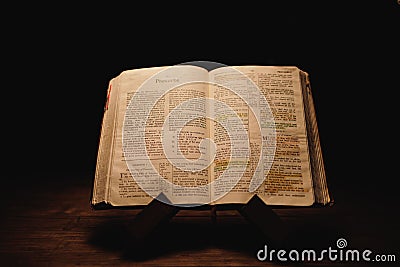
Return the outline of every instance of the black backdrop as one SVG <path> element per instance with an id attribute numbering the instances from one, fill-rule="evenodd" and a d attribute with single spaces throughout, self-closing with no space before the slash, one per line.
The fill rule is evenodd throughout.
<path id="1" fill-rule="evenodd" d="M 217 62 L 228 65 L 296 65 L 310 74 L 316 107 L 322 145 L 328 176 L 336 191 L 354 194 L 360 198 L 372 198 L 378 193 L 389 200 L 394 200 L 395 186 L 382 190 L 386 183 L 394 183 L 398 178 L 398 106 L 396 98 L 399 88 L 399 48 L 398 33 L 400 13 L 400 5 L 394 1 L 267 1 L 263 4 L 249 1 L 227 2 L 223 9 L 218 3 L 203 2 L 130 4 L 97 3 L 71 6 L 67 3 L 58 3 L 51 6 L 25 5 L 4 7 L 2 21 L 3 41 L 2 73 L 3 87 L 3 161 L 2 176 L 15 182 L 41 182 L 47 179 L 72 179 L 93 178 L 103 108 L 108 81 L 124 70 L 145 67 L 172 65 L 189 61 L 202 60 Z"/>

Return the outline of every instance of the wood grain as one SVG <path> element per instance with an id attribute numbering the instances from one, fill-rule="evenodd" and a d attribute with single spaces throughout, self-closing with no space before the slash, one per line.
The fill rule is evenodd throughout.
<path id="1" fill-rule="evenodd" d="M 0 260 L 2 266 L 165 266 L 284 266 L 283 262 L 257 261 L 256 254 L 268 242 L 262 234 L 235 210 L 217 210 L 215 219 L 209 210 L 196 211 L 190 210 L 181 210 L 166 224 L 139 245 L 132 243 L 126 227 L 140 210 L 94 210 L 90 208 L 91 176 L 72 176 L 59 179 L 52 179 L 39 183 L 33 183 L 22 185 L 17 183 L 8 185 L 13 190 L 7 190 L 2 197 L 2 216 L 0 232 Z M 358 249 L 369 249 L 376 253 L 396 254 L 397 260 L 400 261 L 399 248 L 399 217 L 394 206 L 386 205 L 384 209 L 378 204 L 372 201 L 365 203 L 342 198 L 343 202 L 327 208 L 288 208 L 275 210 L 285 223 L 290 231 L 286 244 L 287 248 L 298 249 L 326 249 L 330 246 L 335 247 L 337 238 L 346 238 L 349 248 Z M 300 265 L 347 266 L 366 266 L 366 262 L 334 262 L 326 260 L 322 262 L 311 262 Z"/>

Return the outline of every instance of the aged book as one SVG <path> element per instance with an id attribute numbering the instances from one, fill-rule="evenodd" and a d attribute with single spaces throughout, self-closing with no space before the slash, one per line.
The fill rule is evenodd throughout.
<path id="1" fill-rule="evenodd" d="M 208 69 L 199 65 L 182 64 L 173 66 L 162 66 L 129 70 L 123 72 L 109 82 L 101 129 L 91 203 L 93 207 L 108 207 L 143 206 L 160 197 L 175 205 L 210 205 L 247 203 L 255 194 L 268 205 L 308 206 L 316 204 L 326 205 L 331 202 L 322 154 L 315 111 L 308 73 L 294 66 L 260 66 L 256 65 L 234 66 L 222 66 Z"/>

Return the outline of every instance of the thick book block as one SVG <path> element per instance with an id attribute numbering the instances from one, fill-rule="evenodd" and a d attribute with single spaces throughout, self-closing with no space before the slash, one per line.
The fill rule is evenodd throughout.
<path id="1" fill-rule="evenodd" d="M 332 201 L 328 189 L 311 87 L 308 73 L 294 66 L 260 66 L 256 65 L 234 66 L 189 62 L 184 64 L 127 70 L 110 80 L 106 93 L 106 99 L 101 129 L 91 203 L 95 207 L 127 207 L 147 205 L 154 199 L 148 192 L 159 192 L 159 184 L 166 182 L 168 196 L 173 203 L 197 202 L 216 205 L 243 204 L 258 192 L 258 196 L 266 205 L 310 206 L 314 204 L 327 205 Z M 205 145 L 208 139 L 214 142 L 214 146 Z M 202 190 L 202 185 L 210 185 L 209 190 Z M 247 179 L 241 179 L 240 175 L 251 178 L 249 185 Z M 237 186 L 231 187 L 231 181 L 237 181 Z M 216 123 L 207 123 L 207 119 L 212 119 Z M 225 197 L 215 199 L 219 194 Z M 159 180 L 162 176 L 167 181 Z M 184 158 L 191 159 L 188 163 Z"/>

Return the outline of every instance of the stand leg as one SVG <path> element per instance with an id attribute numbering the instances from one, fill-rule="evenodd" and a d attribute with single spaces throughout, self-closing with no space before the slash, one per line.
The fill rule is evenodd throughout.
<path id="1" fill-rule="evenodd" d="M 259 229 L 269 240 L 275 246 L 281 246 L 286 239 L 288 234 L 288 230 L 286 226 L 279 216 L 256 195 L 251 198 L 249 202 L 243 206 L 238 210 L 242 216 Z M 144 207 L 142 211 L 136 215 L 134 219 L 127 227 L 127 229 L 131 236 L 136 241 L 143 241 L 158 227 L 170 220 L 174 216 L 175 216 L 180 209 L 176 206 L 167 204 L 156 199 L 153 199 L 148 205 Z M 216 218 L 212 217 L 214 224 Z"/>
<path id="2" fill-rule="evenodd" d="M 250 201 L 241 208 L 239 210 L 240 214 L 248 220 L 252 224 L 256 226 L 269 240 L 275 246 L 281 246 L 286 238 L 288 234 L 288 230 L 286 226 L 279 216 L 268 206 L 255 194 Z"/>
<path id="3" fill-rule="evenodd" d="M 167 204 L 156 199 L 153 199 L 148 205 L 144 207 L 142 211 L 136 215 L 134 219 L 127 227 L 127 229 L 133 239 L 134 238 L 137 242 L 146 239 L 157 227 L 166 222 L 170 220 L 179 210 L 179 208 L 175 206 Z"/>

